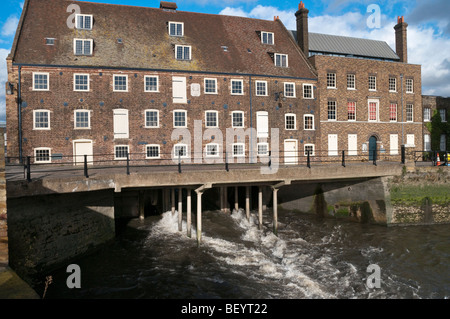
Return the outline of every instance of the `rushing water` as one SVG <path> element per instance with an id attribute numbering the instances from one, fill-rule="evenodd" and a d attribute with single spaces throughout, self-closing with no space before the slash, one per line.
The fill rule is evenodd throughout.
<path id="1" fill-rule="evenodd" d="M 87 299 L 106 298 L 159 299 L 163 298 L 182 299 L 212 298 L 235 299 L 247 298 L 251 299 L 352 298 L 419 298 L 448 299 L 450 295 L 450 225 L 399 227 L 387 227 L 354 223 L 286 212 L 279 214 L 279 230 L 278 237 L 271 232 L 271 224 L 267 223 L 259 230 L 255 213 L 248 222 L 243 211 L 224 214 L 214 210 L 203 213 L 203 234 L 201 247 L 197 246 L 194 224 L 192 228 L 192 238 L 187 238 L 185 221 L 182 232 L 178 231 L 177 215 L 170 212 L 140 220 L 132 220 L 114 242 L 92 255 L 77 261 L 81 271 L 81 289 L 68 289 L 65 282 L 69 275 L 64 268 L 52 274 L 53 282 L 48 289 L 46 298 L 83 298 Z M 366 271 L 370 264 L 379 265 L 381 272 L 381 288 L 368 288 L 366 279 L 373 273 Z M 271 222 L 271 216 L 266 214 L 263 220 Z"/>

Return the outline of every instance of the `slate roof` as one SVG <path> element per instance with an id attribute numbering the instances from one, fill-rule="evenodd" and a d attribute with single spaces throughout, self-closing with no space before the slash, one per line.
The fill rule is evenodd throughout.
<path id="1" fill-rule="evenodd" d="M 309 48 L 310 52 L 319 52 L 331 54 L 350 55 L 357 57 L 361 57 L 381 59 L 396 60 L 400 59 L 390 46 L 384 41 L 366 39 L 360 38 L 314 33 L 309 33 Z M 295 40 L 297 36 L 297 31 L 290 31 Z"/>
<path id="2" fill-rule="evenodd" d="M 134 68 L 249 74 L 309 78 L 316 78 L 315 71 L 281 21 L 272 21 L 230 16 L 196 13 L 192 12 L 164 10 L 159 8 L 153 8 L 94 3 L 69 0 L 26 0 L 18 30 L 11 54 L 14 63 L 25 64 Z M 70 29 L 66 23 L 71 13 L 66 11 L 70 4 L 77 4 L 81 9 L 81 14 L 92 14 L 94 22 L 92 30 L 84 30 Z M 73 38 L 94 39 L 94 56 L 75 56 L 73 52 Z M 192 46 L 192 61 L 179 61 L 174 58 L 174 48 L 176 44 L 188 45 Z M 184 37 L 170 37 L 167 30 L 168 21 L 184 22 Z M 276 67 L 271 56 L 274 53 L 288 54 L 289 68 Z M 262 44 L 257 31 L 274 32 L 275 45 Z M 45 38 L 56 38 L 54 46 L 45 45 Z M 227 51 L 223 50 L 222 46 L 228 47 Z M 119 37 L 123 43 L 118 43 Z"/>

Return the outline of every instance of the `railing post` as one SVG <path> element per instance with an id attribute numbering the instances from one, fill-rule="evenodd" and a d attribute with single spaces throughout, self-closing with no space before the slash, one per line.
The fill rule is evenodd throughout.
<path id="1" fill-rule="evenodd" d="M 405 147 L 403 144 L 401 147 L 401 163 L 404 164 L 405 164 Z"/>
<path id="2" fill-rule="evenodd" d="M 310 168 L 311 168 L 310 159 L 310 152 L 311 151 L 307 150 L 307 167 Z"/>
<path id="3" fill-rule="evenodd" d="M 346 167 L 345 160 L 345 150 L 343 150 L 342 153 L 342 166 L 345 167 Z"/>
<path id="4" fill-rule="evenodd" d="M 269 159 L 268 166 L 270 169 L 271 165 L 271 161 L 272 163 L 271 156 L 271 151 L 269 151 Z"/>
<path id="5" fill-rule="evenodd" d="M 129 154 L 127 150 L 126 157 L 127 172 L 127 175 L 130 175 L 129 164 Z"/>
<path id="6" fill-rule="evenodd" d="M 179 150 L 178 155 L 178 171 L 179 173 L 183 172 L 181 170 L 181 150 Z"/>
<path id="7" fill-rule="evenodd" d="M 225 154 L 225 168 L 228 173 L 229 170 L 228 158 L 228 154 L 226 151 Z"/>
<path id="8" fill-rule="evenodd" d="M 86 178 L 89 178 L 88 172 L 87 159 L 87 155 L 84 155 L 84 174 Z"/>
<path id="9" fill-rule="evenodd" d="M 377 158 L 377 151 L 375 148 L 373 151 L 373 165 L 377 166 L 377 162 L 376 164 Z"/>
<path id="10" fill-rule="evenodd" d="M 31 163 L 30 156 L 27 156 L 27 181 L 30 182 L 31 182 Z"/>

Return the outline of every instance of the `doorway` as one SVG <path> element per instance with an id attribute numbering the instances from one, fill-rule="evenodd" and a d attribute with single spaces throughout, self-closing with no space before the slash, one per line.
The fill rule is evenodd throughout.
<path id="1" fill-rule="evenodd" d="M 377 144 L 377 138 L 375 136 L 371 136 L 369 140 L 369 160 L 373 161 L 375 156 L 376 156 Z"/>

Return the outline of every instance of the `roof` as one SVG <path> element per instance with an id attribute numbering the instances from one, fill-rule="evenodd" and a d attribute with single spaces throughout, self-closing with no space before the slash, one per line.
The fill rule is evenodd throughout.
<path id="1" fill-rule="evenodd" d="M 15 41 L 13 49 L 13 63 L 68 66 L 107 67 L 168 70 L 177 70 L 266 75 L 305 78 L 316 78 L 313 68 L 281 22 L 230 16 L 207 14 L 142 7 L 94 3 L 69 0 L 27 0 L 24 6 L 23 23 L 19 25 L 20 34 Z M 74 4 L 79 5 L 82 14 L 93 14 L 93 29 L 88 31 L 68 28 L 67 22 L 71 14 L 67 7 Z M 75 56 L 73 52 L 73 38 L 94 39 L 94 56 Z M 192 49 L 192 61 L 175 60 L 174 45 L 190 45 Z M 169 37 L 167 26 L 169 21 L 184 22 L 184 37 Z M 273 61 L 273 53 L 289 54 L 289 68 L 276 67 Z M 262 44 L 257 31 L 266 31 L 275 33 L 275 45 Z M 55 46 L 45 45 L 45 38 L 55 38 Z M 48 12 L 53 12 L 50 19 Z M 223 46 L 229 47 L 224 51 Z"/>
<path id="2" fill-rule="evenodd" d="M 357 57 L 361 57 L 381 59 L 396 60 L 400 59 L 396 53 L 392 49 L 385 41 L 373 40 L 360 38 L 314 33 L 309 33 L 309 52 L 318 52 L 330 54 L 349 55 Z M 297 31 L 291 31 L 292 36 L 297 39 Z"/>

